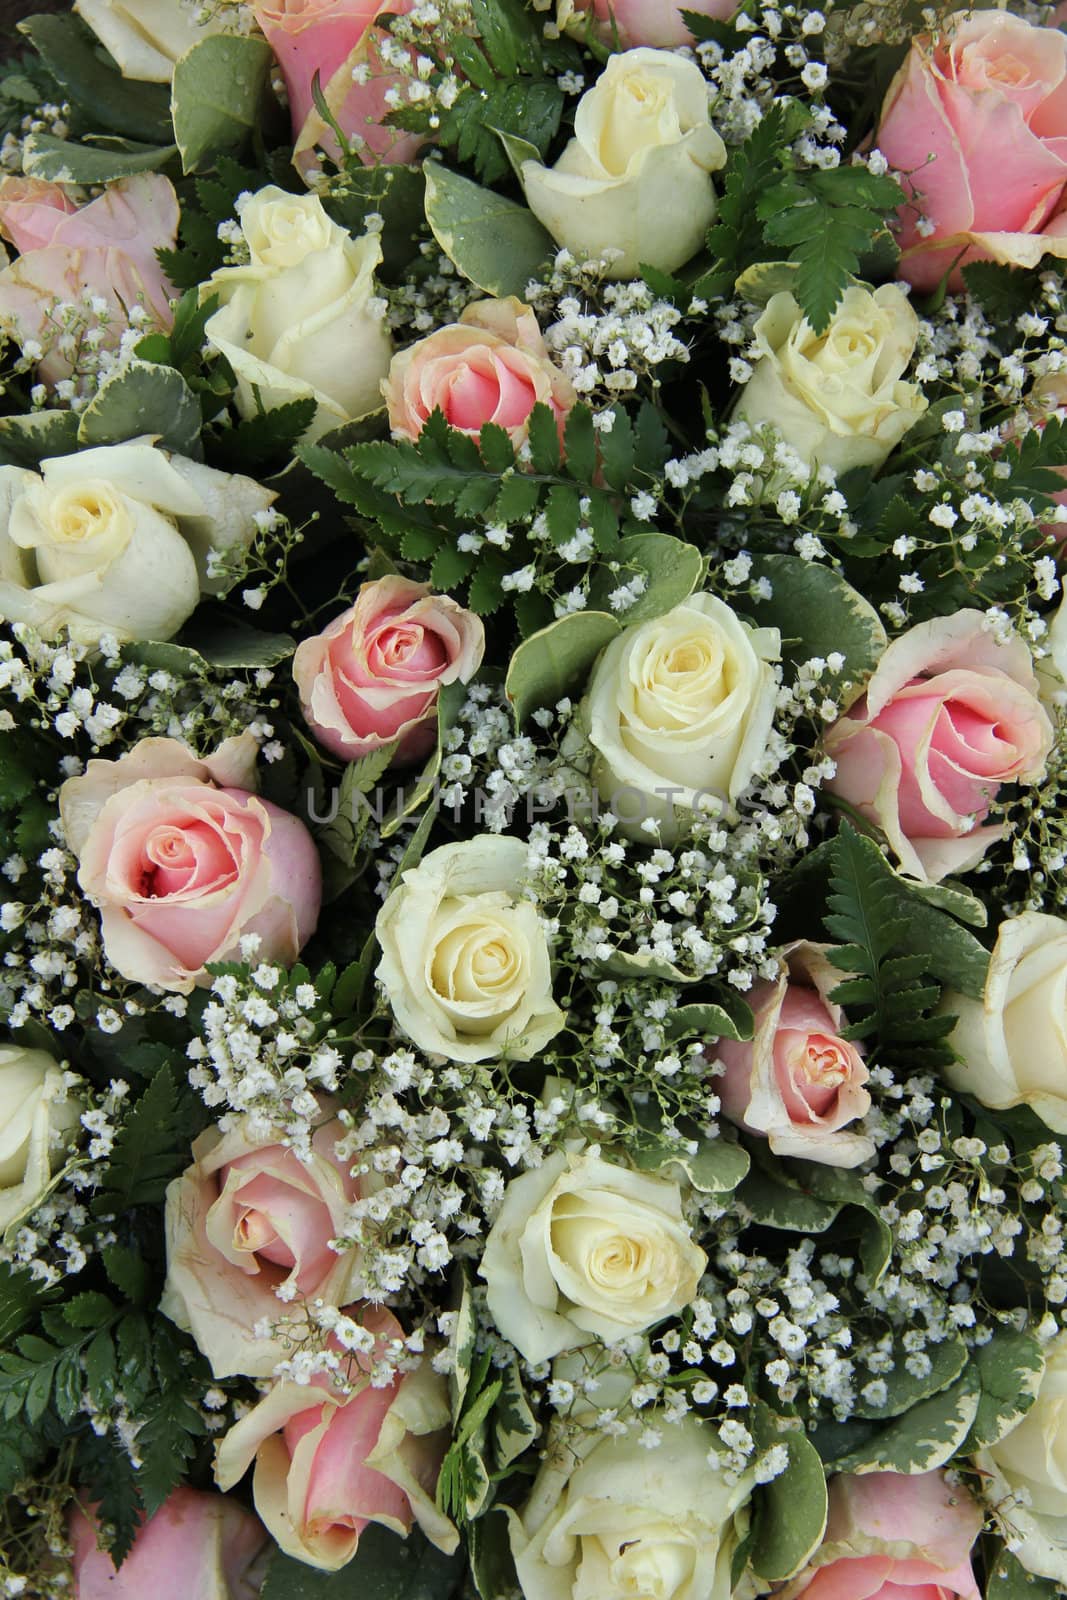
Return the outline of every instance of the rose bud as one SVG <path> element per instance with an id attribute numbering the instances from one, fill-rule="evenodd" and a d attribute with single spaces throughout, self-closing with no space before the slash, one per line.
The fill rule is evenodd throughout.
<path id="1" fill-rule="evenodd" d="M 798 1157 L 838 1167 L 855 1167 L 874 1154 L 874 1141 L 848 1127 L 866 1114 L 871 1102 L 865 1086 L 869 1075 L 856 1046 L 840 1036 L 846 1018 L 828 994 L 847 976 L 826 958 L 826 947 L 802 941 L 785 948 L 780 978 L 757 984 L 746 996 L 754 1014 L 754 1032 L 751 1041 L 720 1040 L 708 1047 L 706 1054 L 726 1069 L 714 1084 L 724 1115 L 750 1132 L 767 1138 L 770 1150 L 776 1155 Z"/>
<path id="2" fill-rule="evenodd" d="M 416 761 L 433 746 L 438 695 L 442 685 L 469 682 L 476 674 L 484 653 L 484 628 L 480 619 L 448 597 L 431 594 L 430 587 L 393 574 L 363 585 L 354 606 L 342 613 L 320 634 L 301 642 L 294 655 L 293 672 L 306 722 L 320 744 L 343 761 L 352 761 L 394 740 L 399 740 L 394 762 Z"/>

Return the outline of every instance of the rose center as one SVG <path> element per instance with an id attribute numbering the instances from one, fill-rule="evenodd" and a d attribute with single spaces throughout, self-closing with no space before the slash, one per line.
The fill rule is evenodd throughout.
<path id="1" fill-rule="evenodd" d="M 692 1577 L 694 1568 L 694 1553 L 692 1547 L 671 1535 L 671 1530 L 664 1528 L 662 1537 L 644 1536 L 622 1545 L 610 1568 L 613 1591 L 627 1600 L 668 1600 L 686 1586 Z"/>
<path id="2" fill-rule="evenodd" d="M 81 545 L 105 533 L 120 536 L 124 544 L 129 538 L 129 518 L 121 499 L 105 484 L 83 484 L 76 487 L 58 492 L 50 503 L 49 528 L 53 542 L 70 545 Z"/>
<path id="3" fill-rule="evenodd" d="M 523 965 L 521 955 L 507 929 L 498 924 L 494 926 L 463 924 L 454 928 L 440 940 L 434 952 L 430 972 L 432 986 L 439 995 L 453 1002 L 472 1004 L 505 999 L 520 977 Z"/>

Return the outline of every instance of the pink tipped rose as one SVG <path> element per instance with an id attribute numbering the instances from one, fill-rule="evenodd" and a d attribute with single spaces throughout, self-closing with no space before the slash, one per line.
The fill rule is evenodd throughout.
<path id="1" fill-rule="evenodd" d="M 860 1476 L 838 1475 L 829 1485 L 829 1513 L 824 1541 L 807 1568 L 783 1590 L 782 1600 L 885 1600 L 981 1600 L 969 1554 L 983 1525 L 983 1512 L 964 1487 L 950 1486 L 940 1471 L 908 1476 L 887 1471 Z"/>
<path id="2" fill-rule="evenodd" d="M 165 1227 L 168 1269 L 161 1306 L 170 1319 L 191 1334 L 218 1378 L 235 1375 L 268 1376 L 288 1352 L 283 1338 L 256 1338 L 256 1323 L 281 1321 L 290 1300 L 317 1299 L 328 1305 L 343 1305 L 360 1292 L 360 1252 L 354 1248 L 335 1250 L 330 1242 L 344 1232 L 347 1209 L 360 1197 L 360 1184 L 334 1150 L 345 1129 L 324 1105 L 324 1122 L 315 1130 L 306 1162 L 285 1145 L 255 1137 L 246 1117 L 224 1134 L 210 1127 L 193 1143 L 193 1165 L 167 1187 Z"/>
<path id="3" fill-rule="evenodd" d="M 394 356 L 383 390 L 394 436 L 414 440 L 436 408 L 453 428 L 476 435 L 486 422 L 505 428 L 516 447 L 526 440 L 530 414 L 536 403 L 547 404 L 561 422 L 578 398 L 568 377 L 552 362 L 533 311 L 514 297 L 479 301 L 465 308 L 458 324 L 447 325 Z"/>
<path id="4" fill-rule="evenodd" d="M 682 11 L 689 11 L 722 21 L 730 20 L 737 9 L 737 0 L 647 0 L 561 0 L 558 12 L 559 24 L 581 37 L 591 18 L 596 36 L 604 44 L 625 49 L 643 46 L 671 49 L 693 43 L 693 35 L 683 20 Z"/>
<path id="5" fill-rule="evenodd" d="M 301 821 L 253 794 L 257 747 L 251 733 L 225 742 L 213 756 L 200 761 L 179 740 L 147 738 L 118 760 L 91 760 L 83 776 L 68 779 L 60 789 L 60 808 L 68 845 L 79 858 L 78 884 L 101 912 L 105 952 L 112 966 L 129 979 L 184 993 L 209 980 L 206 965 L 239 957 L 239 942 L 245 935 L 259 935 L 258 958 L 290 965 L 315 929 L 321 896 L 320 867 L 314 843 Z"/>
<path id="6" fill-rule="evenodd" d="M 76 1504 L 70 1516 L 69 1535 L 73 1551 L 74 1600 L 184 1600 L 256 1600 L 265 1577 L 268 1536 L 258 1519 L 233 1498 L 183 1487 L 173 1491 L 159 1510 L 140 1527 L 130 1552 L 118 1571 L 107 1552 L 96 1547 L 99 1527 L 95 1514 Z"/>
<path id="7" fill-rule="evenodd" d="M 299 644 L 292 667 L 305 719 L 320 744 L 344 761 L 352 761 L 393 740 L 399 740 L 395 762 L 412 762 L 425 754 L 434 742 L 434 722 L 440 686 L 454 682 L 468 683 L 478 670 L 484 651 L 484 629 L 480 619 L 447 597 L 433 595 L 428 586 L 391 574 L 362 586 L 356 604 L 337 617 L 322 633 Z"/>
<path id="8" fill-rule="evenodd" d="M 283 1552 L 327 1572 L 337 1570 L 355 1557 L 363 1528 L 375 1521 L 405 1536 L 415 1522 L 436 1546 L 450 1553 L 459 1540 L 455 1529 L 436 1507 L 433 1499 L 440 1464 L 449 1440 L 450 1413 L 445 1382 L 423 1357 L 413 1367 L 403 1345 L 403 1330 L 388 1310 L 353 1306 L 330 1340 L 342 1360 L 335 1382 L 320 1372 L 303 1385 L 286 1378 L 276 1382 L 263 1399 L 229 1431 L 217 1447 L 216 1478 L 222 1488 L 234 1486 L 254 1460 L 253 1495 L 260 1515 Z M 386 1356 L 393 1371 L 390 1382 L 375 1387 L 370 1378 Z M 394 1371 L 400 1361 L 408 1370 Z"/>
<path id="9" fill-rule="evenodd" d="M 157 174 L 140 174 L 111 184 L 102 195 L 79 209 L 56 184 L 18 177 L 0 178 L 0 232 L 21 252 L 16 260 L 0 270 L 0 327 L 23 348 L 34 340 L 44 351 L 37 372 L 49 384 L 71 375 L 71 360 L 59 348 L 51 314 L 58 301 L 84 307 L 86 294 L 106 302 L 108 322 L 102 348 L 115 348 L 129 325 L 129 312 L 139 305 L 149 316 L 144 329 L 171 327 L 174 289 L 158 264 L 155 250 L 176 244 L 179 210 L 171 181 Z"/>
<path id="10" fill-rule="evenodd" d="M 941 33 L 916 37 L 885 98 L 876 143 L 913 197 L 900 211 L 901 275 L 922 291 L 932 290 L 952 267 L 949 288 L 962 289 L 961 265 L 980 259 L 1034 268 L 1044 254 L 1067 257 L 1067 211 L 1063 208 L 1067 175 L 1067 36 L 998 9 L 950 15 Z"/>
<path id="11" fill-rule="evenodd" d="M 408 13 L 414 0 L 272 0 L 261 0 L 253 6 L 255 17 L 276 56 L 284 77 L 291 111 L 296 164 L 305 173 L 315 170 L 313 153 L 317 146 L 335 160 L 340 158 L 336 135 L 315 109 L 312 86 L 317 72 L 323 96 L 338 126 L 366 164 L 409 162 L 424 142 L 422 137 L 384 123 L 391 108 L 388 93 L 403 86 L 405 79 L 383 61 L 381 50 L 387 31 L 374 25 L 377 18 Z"/>
<path id="12" fill-rule="evenodd" d="M 868 1111 L 871 1099 L 865 1087 L 869 1074 L 855 1045 L 840 1036 L 846 1020 L 840 1008 L 827 996 L 847 975 L 827 961 L 824 946 L 799 942 L 785 949 L 780 978 L 757 984 L 747 997 L 755 1018 L 752 1041 L 720 1040 L 707 1051 L 726 1068 L 714 1083 L 725 1116 L 755 1134 L 766 1137 L 773 1153 L 840 1167 L 854 1167 L 874 1154 L 872 1139 L 849 1127 Z"/>
<path id="13" fill-rule="evenodd" d="M 931 883 L 974 866 L 1003 834 L 1003 825 L 982 826 L 1002 783 L 1039 781 L 1054 737 L 1051 723 L 1038 698 L 1038 684 L 1029 650 L 1017 636 L 999 642 L 981 612 L 970 610 L 916 625 L 889 645 L 860 699 L 828 731 L 824 747 L 836 763 L 836 773 L 826 786 L 883 830 L 906 875 Z"/>

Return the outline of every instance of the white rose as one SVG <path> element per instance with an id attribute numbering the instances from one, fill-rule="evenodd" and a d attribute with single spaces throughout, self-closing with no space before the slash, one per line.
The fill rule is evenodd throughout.
<path id="1" fill-rule="evenodd" d="M 611 263 L 611 277 L 634 277 L 642 264 L 673 273 L 699 250 L 717 207 L 710 174 L 725 165 L 726 149 L 708 120 L 708 84 L 697 65 L 667 50 L 640 48 L 613 54 L 594 87 L 581 97 L 575 115 L 573 137 L 552 169 L 532 160 L 522 162 L 520 177 L 529 206 L 557 242 L 581 256 L 599 256 L 609 248 L 622 253 Z"/>
<path id="2" fill-rule="evenodd" d="M 374 272 L 382 258 L 378 235 L 366 234 L 357 240 L 329 218 L 315 195 L 295 196 L 271 185 L 257 192 L 241 209 L 240 223 L 251 257 L 248 264 L 217 270 L 201 291 L 202 299 L 218 294 L 222 305 L 206 322 L 207 341 L 227 358 L 237 378 L 237 407 L 246 418 L 296 399 L 315 397 L 319 410 L 304 436 L 307 441 L 382 406 L 380 386 L 389 369 L 393 346 L 384 321 L 384 303 L 377 298 Z"/>
<path id="3" fill-rule="evenodd" d="M 735 414 L 755 425 L 770 424 L 808 464 L 828 467 L 839 473 L 858 467 L 878 467 L 928 407 L 919 387 L 902 379 L 912 357 L 920 323 L 901 287 L 889 283 L 872 292 L 854 285 L 846 289 L 826 330 L 816 335 L 791 293 L 775 293 L 753 329 L 761 358 L 738 400 Z"/>
<path id="4" fill-rule="evenodd" d="M 1044 1348 L 1046 1365 L 1035 1400 L 1019 1424 L 996 1443 L 977 1453 L 973 1460 L 983 1478 L 983 1497 L 995 1510 L 1011 1541 L 1011 1550 L 1026 1569 L 1061 1585 L 1067 1583 L 1067 1334 L 1060 1334 Z"/>
<path id="5" fill-rule="evenodd" d="M 383 955 L 376 971 L 399 1025 L 420 1049 L 452 1060 L 473 1062 L 504 1056 L 519 1060 L 531 1060 L 564 1025 L 566 1019 L 553 1000 L 551 964 L 546 936 L 535 906 L 515 897 L 526 868 L 526 848 L 518 839 L 492 835 L 439 847 L 406 873 L 383 905 L 375 927 Z"/>
<path id="6" fill-rule="evenodd" d="M 524 1600 L 631 1600 L 640 1596 L 661 1600 L 730 1600 L 732 1558 L 747 1529 L 752 1473 L 730 1482 L 714 1464 L 717 1441 L 711 1425 L 690 1414 L 680 1423 L 664 1429 L 661 1444 L 651 1452 L 633 1436 L 599 1438 L 590 1431 L 591 1450 L 577 1461 L 574 1446 L 563 1443 L 544 1461 L 522 1514 L 509 1513 L 511 1545 Z"/>
<path id="7" fill-rule="evenodd" d="M 487 1284 L 487 1306 L 501 1332 L 528 1361 L 536 1363 L 599 1339 L 609 1345 L 679 1312 L 693 1300 L 708 1258 L 693 1240 L 683 1214 L 681 1188 L 676 1182 L 636 1172 L 587 1153 L 558 1153 L 508 1185 L 499 1214 L 488 1237 L 479 1271 Z"/>
<path id="8" fill-rule="evenodd" d="M 0 1232 L 8 1228 L 43 1195 L 62 1150 L 79 1121 L 80 1103 L 67 1097 L 63 1071 L 47 1052 L 14 1045 L 0 1045 Z"/>
<path id="9" fill-rule="evenodd" d="M 698 809 L 701 795 L 731 801 L 746 787 L 767 747 L 778 691 L 771 663 L 778 658 L 780 639 L 777 630 L 752 628 L 716 597 L 698 593 L 662 616 L 625 630 L 607 646 L 594 669 L 583 709 L 590 741 L 597 753 L 592 774 L 601 794 L 627 829 L 638 834 L 645 818 L 657 819 L 663 839 L 674 837 L 683 820 L 677 813 Z"/>
<path id="10" fill-rule="evenodd" d="M 166 640 L 176 633 L 204 595 L 218 589 L 206 573 L 208 552 L 247 543 L 255 532 L 253 517 L 276 497 L 250 479 L 228 475 L 137 441 L 45 460 L 39 473 L 9 466 L 0 467 L 0 620 L 25 623 L 50 636 L 65 626 L 77 641 L 93 645 L 106 633 L 123 640 Z"/>
<path id="11" fill-rule="evenodd" d="M 75 0 L 74 7 L 112 56 L 125 78 L 170 84 L 175 64 L 184 54 L 208 35 L 225 31 L 227 7 L 221 6 L 203 21 L 198 19 L 203 8 L 196 0 Z"/>
<path id="12" fill-rule="evenodd" d="M 952 1086 L 977 1098 L 981 1104 L 1001 1111 L 1025 1103 L 1055 1132 L 1067 1134 L 1067 921 L 1052 915 L 1030 911 L 1002 922 L 990 960 L 982 1001 L 956 993 L 945 994 L 943 1006 L 959 1018 L 949 1041 L 961 1059 L 944 1068 L 944 1074 Z"/>

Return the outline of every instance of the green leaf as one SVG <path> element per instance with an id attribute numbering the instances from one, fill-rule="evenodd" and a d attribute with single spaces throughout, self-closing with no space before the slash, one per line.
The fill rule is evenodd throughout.
<path id="1" fill-rule="evenodd" d="M 294 448 L 314 419 L 318 403 L 312 394 L 265 410 L 217 432 L 213 459 L 228 470 L 248 473 L 271 463 L 288 463 Z"/>
<path id="2" fill-rule="evenodd" d="M 884 1383 L 887 1397 L 880 1403 L 866 1400 L 859 1394 L 853 1409 L 854 1416 L 876 1420 L 898 1416 L 911 1410 L 915 1405 L 946 1388 L 957 1378 L 967 1364 L 968 1356 L 967 1348 L 957 1334 L 937 1344 L 928 1344 L 923 1352 L 930 1362 L 930 1370 L 924 1376 L 916 1376 L 907 1370 L 908 1351 L 899 1339 L 895 1339 L 891 1354 L 894 1364 L 892 1370 L 869 1375 L 861 1364 L 857 1369 L 856 1389 L 861 1389 L 874 1377 Z"/>
<path id="3" fill-rule="evenodd" d="M 232 34 L 214 34 L 201 39 L 175 65 L 172 87 L 172 110 L 175 138 L 186 174 L 214 166 L 220 154 L 234 154 L 243 147 L 259 123 L 274 53 L 262 38 Z"/>
<path id="4" fill-rule="evenodd" d="M 149 1281 L 148 1269 L 142 1257 L 132 1249 L 117 1244 L 106 1246 L 102 1252 L 102 1261 L 109 1280 L 133 1304 L 141 1304 L 147 1293 Z"/>
<path id="5" fill-rule="evenodd" d="M 179 1112 L 180 1098 L 170 1067 L 164 1066 L 159 1069 L 142 1094 L 130 1107 L 117 1133 L 103 1185 L 94 1198 L 93 1209 L 96 1214 L 121 1213 L 137 1205 L 159 1203 L 169 1182 L 188 1162 L 189 1133 Z"/>
<path id="6" fill-rule="evenodd" d="M 1034 1402 L 1045 1367 L 1041 1346 L 1031 1334 L 1009 1328 L 999 1328 L 985 1345 L 977 1346 L 972 1353 L 971 1365 L 981 1387 L 977 1412 L 966 1446 L 967 1453 L 996 1443 L 1018 1424 Z"/>
<path id="7" fill-rule="evenodd" d="M 194 652 L 209 666 L 219 670 L 250 669 L 273 667 L 287 660 L 293 653 L 296 641 L 288 634 L 261 631 L 228 617 L 198 620 L 184 628 L 182 635 L 182 646 Z"/>
<path id="8" fill-rule="evenodd" d="M 141 1463 L 137 1473 L 137 1479 L 147 1515 L 151 1516 L 163 1503 L 171 1492 L 187 1475 L 189 1462 L 198 1440 L 206 1431 L 206 1425 L 200 1412 L 180 1388 L 167 1386 L 151 1395 L 141 1410 L 141 1424 L 137 1433 L 137 1452 Z"/>
<path id="9" fill-rule="evenodd" d="M 588 607 L 618 616 L 619 621 L 627 626 L 645 621 L 667 612 L 688 598 L 698 586 L 703 570 L 703 557 L 694 546 L 671 536 L 655 532 L 628 535 L 620 541 L 609 562 L 603 562 L 594 570 L 590 584 Z M 622 612 L 613 613 L 610 602 L 611 593 L 639 576 L 645 579 L 645 587 L 635 602 Z"/>
<path id="10" fill-rule="evenodd" d="M 754 1436 L 761 1452 L 782 1444 L 789 1454 L 786 1470 L 756 1491 L 753 1537 L 749 1560 L 753 1571 L 759 1578 L 772 1583 L 782 1582 L 797 1573 L 821 1543 L 826 1529 L 828 1500 L 824 1470 L 818 1453 L 798 1427 L 775 1415 L 759 1401 L 753 1411 Z"/>
<path id="11" fill-rule="evenodd" d="M 516 1358 L 512 1358 L 504 1373 L 502 1385 L 492 1417 L 492 1437 L 497 1471 L 506 1471 L 534 1442 L 539 1431 L 537 1422 L 526 1397 Z"/>
<path id="12" fill-rule="evenodd" d="M 151 146 L 118 139 L 106 142 L 102 135 L 99 143 L 92 145 L 69 142 L 44 133 L 34 133 L 27 136 L 23 149 L 23 169 L 27 176 L 51 182 L 96 186 L 143 172 L 160 170 L 176 153 L 176 146 Z"/>
<path id="13" fill-rule="evenodd" d="M 128 78 L 102 57 L 92 32 L 75 15 L 34 15 L 18 24 L 19 32 L 27 37 L 47 67 L 73 100 L 85 111 L 94 126 L 154 144 L 167 143 L 172 135 L 167 90 L 161 85 Z"/>
<path id="14" fill-rule="evenodd" d="M 961 1447 L 976 1417 L 980 1394 L 979 1380 L 968 1368 L 949 1388 L 924 1401 L 873 1434 L 867 1442 L 860 1444 L 834 1462 L 836 1470 L 850 1472 L 892 1471 L 913 1474 L 923 1473 L 945 1465 Z"/>
<path id="15" fill-rule="evenodd" d="M 35 470 L 43 459 L 73 453 L 78 447 L 78 415 L 70 411 L 42 411 L 0 418 L 0 464 L 20 466 Z"/>
<path id="16" fill-rule="evenodd" d="M 374 1522 L 360 1535 L 358 1559 L 358 1581 L 351 1567 L 325 1574 L 274 1549 L 261 1593 L 261 1600 L 353 1600 L 354 1586 L 358 1589 L 359 1600 L 449 1600 L 461 1578 L 463 1563 L 461 1555 L 446 1556 L 429 1543 L 416 1526 L 405 1540 Z"/>
<path id="17" fill-rule="evenodd" d="M 1029 1572 L 1007 1548 L 1002 1546 L 989 1566 L 985 1590 L 985 1600 L 1059 1600 L 1063 1593 L 1063 1587 L 1052 1580 Z"/>
<path id="18" fill-rule="evenodd" d="M 399 828 L 404 819 L 419 811 L 432 796 L 439 774 L 447 737 L 467 698 L 467 686 L 458 682 L 441 687 L 438 695 L 437 712 L 437 729 L 434 747 L 420 774 L 399 796 L 393 813 L 384 822 L 381 829 L 383 839 L 391 837 Z"/>
<path id="19" fill-rule="evenodd" d="M 633 1131 L 626 1153 L 640 1171 L 670 1174 L 679 1168 L 694 1189 L 701 1193 L 726 1193 L 735 1190 L 749 1172 L 750 1160 L 747 1152 L 730 1133 L 721 1131 L 716 1138 L 708 1138 L 683 1121 L 678 1124 L 676 1138 L 664 1131 L 657 1112 L 651 1108 L 637 1107 L 634 1112 L 639 1124 Z M 695 1145 L 695 1150 L 685 1147 Z"/>
<path id="20" fill-rule="evenodd" d="M 760 625 L 777 627 L 782 635 L 782 657 L 796 665 L 815 657 L 826 657 L 835 650 L 845 657 L 848 681 L 861 684 L 874 670 L 887 646 L 887 634 L 874 608 L 862 595 L 829 567 L 788 555 L 759 556 L 754 564 L 754 577 L 767 577 L 773 590 L 770 600 L 752 599 L 746 607 Z"/>
<path id="21" fill-rule="evenodd" d="M 424 164 L 426 183 L 426 218 L 439 245 L 463 276 L 489 295 L 503 297 L 514 295 L 524 299 L 530 278 L 536 278 L 554 248 L 552 238 L 527 208 L 483 188 L 431 159 Z"/>
<path id="22" fill-rule="evenodd" d="M 756 1149 L 755 1163 L 737 1191 L 737 1202 L 751 1214 L 753 1222 L 766 1226 L 808 1234 L 823 1232 L 836 1218 L 840 1210 L 840 1203 L 818 1198 L 803 1189 L 765 1150 Z"/>
<path id="23" fill-rule="evenodd" d="M 539 401 L 532 409 L 529 420 L 529 441 L 533 465 L 536 472 L 549 475 L 558 472 L 561 462 L 561 455 L 558 424 L 552 408 Z"/>
<path id="24" fill-rule="evenodd" d="M 601 612 L 586 610 L 560 619 L 521 643 L 511 659 L 505 682 L 505 694 L 513 707 L 517 726 L 521 727 L 535 708 L 556 704 L 575 687 L 583 687 L 598 654 L 620 632 L 620 625 L 614 618 Z"/>
<path id="25" fill-rule="evenodd" d="M 398 163 L 386 163 L 365 167 L 354 167 L 350 162 L 345 171 L 343 192 L 334 194 L 324 193 L 322 197 L 326 212 L 356 236 L 364 231 L 367 216 L 373 212 L 382 218 L 380 238 L 383 254 L 383 268 L 387 273 L 400 270 L 416 256 L 424 218 L 425 183 L 420 167 Z"/>
<path id="26" fill-rule="evenodd" d="M 158 435 L 161 447 L 194 459 L 201 457 L 200 432 L 203 420 L 199 402 L 180 374 L 174 369 L 134 359 L 105 380 L 80 415 L 78 437 L 81 446 L 86 447 L 121 443 L 145 434 Z"/>
<path id="27" fill-rule="evenodd" d="M 729 1012 L 723 1005 L 705 1002 L 690 1003 L 673 1008 L 665 1021 L 665 1036 L 670 1042 L 687 1037 L 700 1037 L 710 1044 L 719 1039 L 743 1040 L 752 1039 L 753 1019 L 750 1007 L 742 1000 L 739 1006 L 731 1000 Z"/>
<path id="28" fill-rule="evenodd" d="M 578 404 L 573 407 L 567 417 L 564 430 L 564 451 L 569 475 L 586 485 L 592 481 L 597 465 L 597 445 L 592 412 L 586 404 Z"/>

